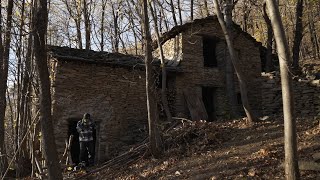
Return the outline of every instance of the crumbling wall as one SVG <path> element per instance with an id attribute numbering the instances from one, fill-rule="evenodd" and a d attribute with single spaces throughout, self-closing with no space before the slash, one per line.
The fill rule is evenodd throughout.
<path id="1" fill-rule="evenodd" d="M 294 106 L 295 114 L 298 116 L 320 116 L 320 82 L 318 81 L 293 80 L 293 86 Z M 263 114 L 266 115 L 278 114 L 283 112 L 282 101 L 281 80 L 279 74 L 271 73 L 262 73 L 263 80 L 262 87 L 263 91 L 262 95 L 263 109 Z"/>
<path id="2" fill-rule="evenodd" d="M 194 26 L 187 31 L 183 32 L 182 37 L 182 49 L 183 55 L 179 67 L 186 73 L 177 74 L 176 85 L 177 92 L 176 97 L 176 104 L 177 112 L 185 114 L 188 112 L 183 95 L 183 90 L 188 90 L 195 91 L 200 97 L 202 96 L 201 87 L 206 86 L 216 87 L 216 114 L 218 118 L 228 118 L 230 113 L 230 109 L 226 93 L 227 89 L 226 85 L 226 74 L 225 76 L 226 69 L 225 62 L 229 55 L 223 33 L 218 22 L 213 22 L 203 25 L 199 24 Z M 252 108 L 258 116 L 261 112 L 261 79 L 260 75 L 261 69 L 261 62 L 260 58 L 259 47 L 256 42 L 250 40 L 242 34 L 235 34 L 234 45 L 239 57 L 239 64 L 247 82 L 247 87 L 249 96 L 249 100 L 252 105 Z M 218 39 L 216 49 L 217 67 L 204 67 L 203 47 L 203 43 L 202 41 L 204 36 L 207 37 L 212 37 Z M 234 80 L 236 91 L 235 93 L 240 92 L 236 75 L 234 75 Z"/>
<path id="3" fill-rule="evenodd" d="M 53 118 L 55 126 L 55 132 L 56 142 L 58 146 L 58 151 L 62 154 L 64 147 L 64 143 L 68 135 L 68 120 L 73 119 L 81 119 L 83 114 L 87 112 L 92 115 L 93 120 L 98 121 L 100 126 L 100 135 L 99 139 L 100 145 L 100 152 L 101 160 L 108 158 L 121 150 L 122 143 L 125 142 L 135 141 L 134 130 L 144 129 L 147 124 L 147 115 L 145 89 L 145 72 L 140 70 L 134 70 L 127 68 L 115 68 L 103 65 L 71 62 L 59 60 L 56 69 L 55 76 L 55 80 L 53 84 Z"/>

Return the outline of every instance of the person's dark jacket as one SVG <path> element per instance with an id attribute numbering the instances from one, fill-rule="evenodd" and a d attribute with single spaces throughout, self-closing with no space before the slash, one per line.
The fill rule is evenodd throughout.
<path id="1" fill-rule="evenodd" d="M 89 120 L 86 122 L 85 122 L 82 120 L 80 120 L 77 124 L 77 130 L 79 134 L 79 141 L 82 142 L 86 142 L 93 141 L 93 132 L 95 128 L 95 125 L 93 121 Z"/>

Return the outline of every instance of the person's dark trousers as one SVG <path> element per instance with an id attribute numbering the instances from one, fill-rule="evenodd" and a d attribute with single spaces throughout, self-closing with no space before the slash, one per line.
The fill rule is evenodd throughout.
<path id="1" fill-rule="evenodd" d="M 83 141 L 78 142 L 80 143 L 80 154 L 79 158 L 80 162 L 82 162 L 88 160 L 87 164 L 90 166 L 94 164 L 94 154 L 95 156 L 94 147 L 94 141 L 89 141 L 87 142 Z M 87 152 L 86 150 L 87 148 Z"/>

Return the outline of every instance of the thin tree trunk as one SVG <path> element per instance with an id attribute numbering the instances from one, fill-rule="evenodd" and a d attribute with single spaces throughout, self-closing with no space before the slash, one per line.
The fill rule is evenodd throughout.
<path id="1" fill-rule="evenodd" d="M 292 58 L 293 64 L 292 65 L 295 71 L 299 69 L 299 57 L 300 47 L 303 36 L 303 26 L 302 22 L 303 10 L 303 0 L 298 0 L 296 6 L 296 21 L 294 38 L 294 42 L 292 50 L 293 56 L 292 54 Z"/>
<path id="2" fill-rule="evenodd" d="M 4 126 L 6 103 L 6 94 L 7 84 L 8 72 L 9 56 L 10 48 L 11 36 L 12 18 L 13 4 L 13 0 L 8 0 L 7 15 L 6 27 L 5 31 L 4 42 L 4 47 L 2 44 L 2 35 L 0 30 L 0 37 L 1 41 L 0 48 L 0 174 L 4 174 L 3 173 L 6 169 L 8 164 L 7 159 L 5 145 L 4 141 L 5 131 Z M 2 15 L 0 18 L 3 19 Z M 2 5 L 2 1 L 0 4 Z"/>
<path id="3" fill-rule="evenodd" d="M 269 72 L 272 71 L 273 67 L 272 58 L 272 50 L 273 36 L 273 32 L 272 28 L 271 21 L 268 16 L 267 13 L 266 7 L 266 3 L 264 1 L 263 6 L 263 17 L 266 23 L 267 27 L 267 49 L 265 66 L 265 72 Z"/>
<path id="4" fill-rule="evenodd" d="M 91 44 L 91 28 L 89 16 L 87 6 L 87 1 L 85 0 L 83 0 L 83 12 L 84 18 L 85 30 L 86 46 L 86 50 L 90 50 Z"/>
<path id="5" fill-rule="evenodd" d="M 34 37 L 34 45 L 35 57 L 40 83 L 40 118 L 42 134 L 44 149 L 44 155 L 46 159 L 46 163 L 48 170 L 48 179 L 53 180 L 63 180 L 62 176 L 61 167 L 58 160 L 58 156 L 55 141 L 51 112 L 51 101 L 50 82 L 48 68 L 47 64 L 46 41 L 46 35 L 48 19 L 47 0 L 37 0 L 35 5 L 36 11 L 34 15 L 33 21 Z"/>
<path id="6" fill-rule="evenodd" d="M 101 19 L 100 36 L 101 40 L 100 41 L 100 50 L 103 51 L 104 51 L 104 30 L 105 26 L 104 28 L 105 13 L 106 5 L 106 1 L 102 1 L 102 6 Z"/>
<path id="7" fill-rule="evenodd" d="M 294 104 L 292 92 L 292 84 L 291 80 L 289 60 L 290 56 L 289 53 L 289 49 L 281 19 L 278 7 L 275 2 L 275 0 L 266 0 L 268 10 L 269 14 L 271 20 L 277 46 L 279 58 L 281 79 L 282 91 L 283 110 L 284 116 L 284 135 L 285 157 L 285 178 L 288 180 L 293 180 L 300 179 L 299 169 L 298 168 L 297 145 L 296 123 L 294 117 Z"/>
<path id="8" fill-rule="evenodd" d="M 232 62 L 231 57 L 227 58 L 226 59 L 226 83 L 227 93 L 230 109 L 230 115 L 232 119 L 238 115 L 238 111 L 236 107 L 237 105 L 235 89 L 234 80 L 234 70 Z M 226 5 L 224 7 L 224 20 L 226 23 L 226 27 L 229 31 L 230 32 L 229 36 L 232 41 L 233 37 L 233 23 L 232 19 L 233 1 L 231 0 L 227 0 L 225 1 Z"/>
<path id="9" fill-rule="evenodd" d="M 113 22 L 114 30 L 113 45 L 113 51 L 115 52 L 119 52 L 119 39 L 118 24 L 119 13 L 115 8 L 113 4 L 112 6 Z"/>
<path id="10" fill-rule="evenodd" d="M 192 0 L 190 0 L 190 20 L 193 21 L 194 17 L 193 18 L 194 14 L 194 10 L 193 5 L 194 7 L 194 1 Z"/>
<path id="11" fill-rule="evenodd" d="M 180 0 L 177 0 L 178 6 L 178 11 L 180 23 L 181 26 L 183 22 L 182 20 L 182 16 L 181 7 Z M 156 7 L 156 6 L 155 5 L 155 7 Z"/>
<path id="12" fill-rule="evenodd" d="M 314 15 L 313 11 L 312 6 L 309 1 L 307 1 L 308 5 L 308 6 L 310 9 L 310 11 L 308 13 L 308 26 L 310 34 L 310 39 L 312 43 L 312 51 L 314 58 L 319 57 L 320 59 L 320 51 L 319 44 L 317 38 L 317 32 L 315 28 Z"/>
<path id="13" fill-rule="evenodd" d="M 254 115 L 249 104 L 247 90 L 246 83 L 243 75 L 240 69 L 240 67 L 236 59 L 236 54 L 233 47 L 232 41 L 229 34 L 231 34 L 230 33 L 227 28 L 223 19 L 219 4 L 218 5 L 218 0 L 213 0 L 215 8 L 214 8 L 223 32 L 224 32 L 225 37 L 230 55 L 231 60 L 237 76 L 238 77 L 241 95 L 242 103 L 243 107 L 248 119 L 248 123 L 251 124 L 256 120 Z"/>
<path id="14" fill-rule="evenodd" d="M 148 5 L 147 0 L 143 0 L 143 20 L 145 48 L 145 56 L 146 78 L 146 84 L 147 106 L 148 113 L 149 133 L 149 137 L 151 152 L 155 158 L 159 158 L 162 152 L 162 145 L 160 136 L 159 131 L 157 125 L 159 117 L 158 112 L 157 105 L 155 97 L 155 91 L 152 64 L 152 57 L 151 36 L 149 28 L 148 7 Z"/>
<path id="15" fill-rule="evenodd" d="M 207 0 L 204 0 L 204 6 L 206 14 L 206 16 L 209 16 L 210 15 L 208 5 Z"/>
<path id="16" fill-rule="evenodd" d="M 249 10 L 247 3 L 247 1 L 244 1 L 243 4 L 243 29 L 246 33 L 248 30 L 248 21 L 249 13 L 251 12 L 248 12 Z"/>
<path id="17" fill-rule="evenodd" d="M 174 0 L 170 0 L 170 5 L 172 13 L 172 16 L 174 21 L 174 25 L 177 26 L 178 25 L 175 12 L 175 9 L 173 1 Z"/>
<path id="18" fill-rule="evenodd" d="M 22 115 L 22 111 L 21 106 L 22 106 L 21 101 L 22 98 L 21 93 L 22 95 L 21 87 L 22 83 L 21 83 L 20 79 L 23 79 L 23 74 L 21 70 L 22 68 L 22 53 L 23 55 L 22 48 L 22 42 L 23 40 L 22 35 L 24 27 L 24 18 L 25 0 L 22 1 L 21 16 L 21 23 L 19 29 L 19 41 L 17 53 L 18 62 L 17 67 L 17 93 L 16 114 L 16 145 L 20 144 L 21 138 L 22 133 L 23 135 L 24 129 L 23 124 L 21 116 Z M 22 161 L 23 156 L 26 154 L 27 148 L 23 148 L 24 152 L 20 152 L 17 154 L 16 161 L 16 177 L 20 177 L 23 173 L 24 167 L 23 168 L 24 163 Z M 14 147 L 17 149 L 18 147 L 19 146 Z"/>
<path id="19" fill-rule="evenodd" d="M 161 77 L 162 75 L 162 80 L 161 85 L 162 83 L 161 94 L 161 98 L 167 119 L 170 123 L 172 120 L 172 116 L 169 107 L 169 105 L 167 97 L 167 89 L 166 85 L 167 79 L 166 66 L 164 61 L 164 57 L 162 45 L 161 46 L 160 39 L 159 30 L 157 21 L 157 15 L 155 11 L 154 11 L 152 7 L 151 2 L 149 2 L 150 9 L 153 19 L 155 27 L 156 38 L 157 42 L 160 51 L 161 71 L 162 69 Z M 154 4 L 155 6 L 155 1 Z"/>

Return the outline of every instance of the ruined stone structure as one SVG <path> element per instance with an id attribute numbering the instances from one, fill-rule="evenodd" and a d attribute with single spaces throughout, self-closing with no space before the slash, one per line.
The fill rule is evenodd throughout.
<path id="1" fill-rule="evenodd" d="M 143 129 L 147 121 L 145 87 L 145 72 L 143 71 L 142 60 L 138 57 L 116 54 L 103 53 L 67 48 L 51 47 L 51 60 L 53 96 L 53 116 L 55 127 L 55 135 L 59 153 L 63 152 L 65 139 L 72 134 L 76 135 L 75 130 L 76 122 L 81 119 L 83 114 L 87 112 L 91 114 L 97 125 L 96 152 L 96 158 L 101 160 L 108 158 L 110 151 L 114 153 L 121 150 L 123 143 L 127 143 L 136 141 L 133 139 L 121 139 L 126 137 L 130 138 L 129 134 L 133 131 Z"/>
<path id="2" fill-rule="evenodd" d="M 53 97 L 53 116 L 55 127 L 55 134 L 59 152 L 63 152 L 65 139 L 72 134 L 76 135 L 75 130 L 75 122 L 80 120 L 85 112 L 90 113 L 97 124 L 96 153 L 96 159 L 103 160 L 110 157 L 120 151 L 124 144 L 128 144 L 138 141 L 137 136 L 131 136 L 138 131 L 144 131 L 147 124 L 147 117 L 145 87 L 145 73 L 142 58 L 129 55 L 81 50 L 63 47 L 51 47 L 49 51 L 51 66 L 51 73 Z M 189 117 L 198 112 L 207 114 L 209 120 L 228 118 L 230 113 L 230 109 L 226 95 L 227 90 L 225 73 L 226 69 L 225 62 L 229 56 L 223 33 L 217 20 L 214 16 L 204 19 L 196 20 L 191 23 L 176 27 L 164 35 L 162 41 L 165 52 L 166 65 L 168 72 L 167 80 L 168 84 L 170 109 L 174 116 Z M 250 35 L 242 31 L 239 26 L 235 25 L 234 38 L 234 45 L 238 55 L 240 67 L 244 72 L 249 92 L 249 100 L 255 113 L 259 116 L 262 112 L 261 97 L 261 63 L 259 49 L 261 45 L 254 40 Z M 239 95 L 237 78 L 234 74 L 234 81 L 236 89 L 234 93 Z M 238 110 L 242 112 L 241 99 L 238 99 Z M 159 72 L 159 63 L 155 60 L 155 71 Z M 73 148 L 76 149 L 76 143 Z"/>
<path id="3" fill-rule="evenodd" d="M 180 69 L 172 76 L 174 82 L 176 97 L 175 99 L 174 112 L 188 116 L 190 111 L 190 107 L 186 106 L 185 96 L 193 96 L 192 102 L 198 99 L 203 100 L 210 119 L 229 118 L 230 109 L 226 95 L 227 88 L 226 85 L 226 66 L 225 62 L 229 58 L 229 54 L 222 30 L 216 17 L 207 17 L 209 18 L 195 20 L 192 22 L 174 28 L 163 36 L 162 40 L 165 54 L 165 58 L 170 66 L 176 66 Z M 261 65 L 260 50 L 261 44 L 247 33 L 243 32 L 239 26 L 234 25 L 234 46 L 238 56 L 240 68 L 244 73 L 248 88 L 249 100 L 255 114 L 260 116 L 261 112 Z M 238 95 L 238 111 L 242 112 L 243 110 L 241 105 L 240 92 L 236 75 L 234 75 L 234 82 L 236 89 L 234 93 Z M 209 98 L 212 100 L 207 100 Z"/>
<path id="4" fill-rule="evenodd" d="M 299 79 L 301 80 L 293 80 L 293 88 L 294 108 L 296 116 L 305 116 L 311 117 L 320 116 L 320 80 L 313 80 L 309 81 Z M 262 110 L 264 115 L 270 115 L 282 113 L 282 101 L 281 80 L 279 74 L 271 73 L 262 73 L 263 79 L 262 87 L 263 91 L 262 101 L 263 103 Z"/>

